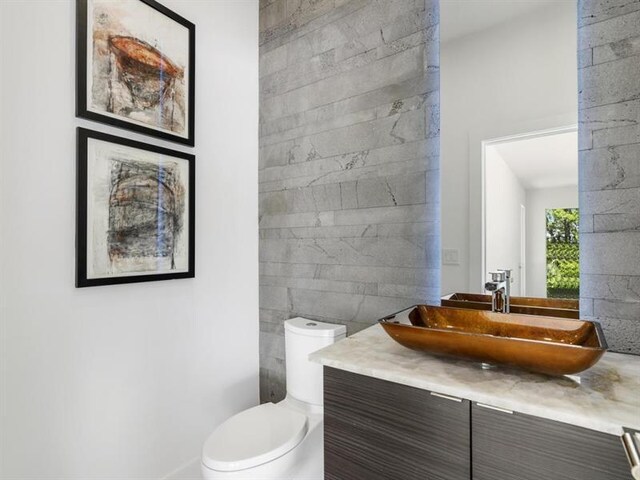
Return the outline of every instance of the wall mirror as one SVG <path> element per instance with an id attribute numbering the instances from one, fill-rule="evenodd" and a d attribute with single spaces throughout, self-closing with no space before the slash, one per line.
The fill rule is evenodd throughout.
<path id="1" fill-rule="evenodd" d="M 578 232 L 578 155 L 577 132 L 578 103 L 577 68 L 577 0 L 441 0 L 441 130 L 442 294 L 463 293 L 485 293 L 484 285 L 490 272 L 500 269 L 512 269 L 511 295 L 516 296 L 579 299 Z"/>

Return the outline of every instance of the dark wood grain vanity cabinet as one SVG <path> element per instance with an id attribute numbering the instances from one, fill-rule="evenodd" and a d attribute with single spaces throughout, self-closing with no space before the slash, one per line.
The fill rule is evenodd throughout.
<path id="1" fill-rule="evenodd" d="M 325 449 L 325 480 L 631 480 L 631 474 L 619 437 L 523 414 L 503 411 L 423 390 L 336 369 L 325 367 L 324 381 Z"/>
<path id="2" fill-rule="evenodd" d="M 630 469 L 619 437 L 515 412 L 511 413 L 491 409 L 472 404 L 472 435 L 473 480 L 631 480 Z"/>
<path id="3" fill-rule="evenodd" d="M 426 391 L 335 369 L 324 367 L 324 404 L 325 480 L 470 480 L 470 407 L 468 401 L 454 401 L 432 395 Z"/>

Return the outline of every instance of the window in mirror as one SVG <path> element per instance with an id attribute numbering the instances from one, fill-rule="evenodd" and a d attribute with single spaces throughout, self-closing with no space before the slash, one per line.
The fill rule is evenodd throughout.
<path id="1" fill-rule="evenodd" d="M 579 298 L 579 210 L 575 208 L 546 209 L 546 282 L 548 298 L 566 298 L 575 299 Z"/>

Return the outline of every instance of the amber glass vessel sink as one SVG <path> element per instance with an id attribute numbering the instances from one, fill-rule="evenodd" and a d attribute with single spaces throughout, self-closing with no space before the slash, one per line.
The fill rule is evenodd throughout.
<path id="1" fill-rule="evenodd" d="M 600 327 L 596 322 L 529 315 L 496 313 L 488 311 L 421 305 L 417 305 L 384 318 L 379 321 L 386 332 L 396 341 L 406 347 L 428 353 L 462 358 L 490 364 L 501 364 L 520 368 L 539 373 L 554 375 L 576 374 L 593 366 L 607 350 L 606 342 Z"/>
<path id="2" fill-rule="evenodd" d="M 511 312 L 517 314 L 535 315 L 577 319 L 579 318 L 579 304 L 578 300 L 566 299 L 558 299 L 527 297 L 510 297 Z M 463 293 L 454 293 L 441 298 L 441 306 L 481 310 L 491 310 L 491 295 Z"/>

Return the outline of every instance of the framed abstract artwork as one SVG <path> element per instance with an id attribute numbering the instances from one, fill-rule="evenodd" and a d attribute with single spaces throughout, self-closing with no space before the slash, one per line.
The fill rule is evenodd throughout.
<path id="1" fill-rule="evenodd" d="M 85 118 L 194 147 L 195 52 L 195 25 L 153 0 L 76 0 L 76 72 L 77 80 L 76 116 Z"/>
<path id="2" fill-rule="evenodd" d="M 78 127 L 77 188 L 77 234 L 76 287 L 82 287 L 194 277 L 195 255 L 195 159 L 193 155 L 85 129 Z"/>

